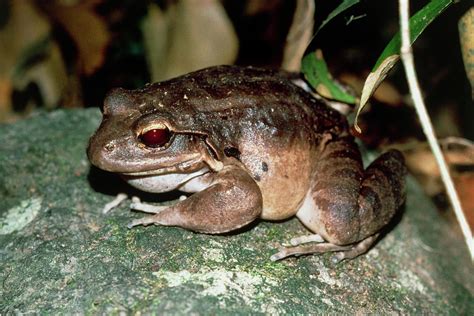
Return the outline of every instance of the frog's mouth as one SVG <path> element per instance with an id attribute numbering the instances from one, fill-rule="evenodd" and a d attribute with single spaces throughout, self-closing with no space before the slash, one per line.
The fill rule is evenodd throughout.
<path id="1" fill-rule="evenodd" d="M 124 178 L 131 177 L 141 177 L 156 176 L 168 174 L 188 174 L 200 169 L 202 169 L 204 164 L 203 164 L 200 156 L 196 158 L 192 158 L 178 163 L 171 166 L 158 166 L 155 168 L 149 170 L 134 172 L 119 172 Z"/>

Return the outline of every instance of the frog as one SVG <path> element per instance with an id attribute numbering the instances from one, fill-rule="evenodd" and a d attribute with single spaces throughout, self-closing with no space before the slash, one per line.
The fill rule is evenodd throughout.
<path id="1" fill-rule="evenodd" d="M 292 239 L 269 258 L 274 261 L 289 257 L 331 252 L 334 263 L 354 258 L 368 251 L 405 201 L 405 177 L 407 172 L 402 152 L 392 149 L 382 154 L 364 169 L 361 154 L 346 117 L 302 87 L 300 76 L 283 71 L 244 66 L 221 65 L 199 70 L 168 80 L 147 85 L 140 89 L 130 90 L 115 88 L 105 96 L 102 122 L 90 139 L 87 151 L 90 162 L 99 169 L 118 174 L 133 187 L 146 192 L 157 193 L 180 191 L 190 195 L 172 205 L 162 206 L 132 200 L 131 209 L 150 214 L 132 221 L 127 227 L 155 225 L 175 226 L 203 234 L 223 234 L 245 228 L 257 220 L 280 221 L 295 217 L 308 229 L 309 233 Z"/>

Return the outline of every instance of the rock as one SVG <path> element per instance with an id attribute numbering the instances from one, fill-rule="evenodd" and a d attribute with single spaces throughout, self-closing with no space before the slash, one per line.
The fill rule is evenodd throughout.
<path id="1" fill-rule="evenodd" d="M 369 253 L 354 260 L 332 265 L 328 255 L 299 257 L 272 263 L 269 258 L 283 242 L 307 232 L 296 219 L 277 223 L 259 222 L 237 233 L 213 236 L 193 233 L 179 228 L 151 226 L 127 229 L 127 223 L 132 219 L 143 215 L 129 212 L 127 202 L 105 215 L 100 210 L 120 192 L 136 195 L 141 193 L 129 188 L 116 176 L 90 168 L 85 152 L 88 138 L 99 124 L 100 114 L 98 110 L 65 110 L 39 114 L 27 120 L 0 126 L 0 313 L 99 314 L 112 312 L 174 314 L 310 314 L 336 312 L 347 314 L 387 313 L 474 314 L 474 279 L 471 262 L 459 232 L 438 215 L 433 205 L 410 177 L 408 184 L 407 205 L 379 242 Z M 142 199 L 156 201 L 179 197 L 179 195 L 142 195 Z"/>

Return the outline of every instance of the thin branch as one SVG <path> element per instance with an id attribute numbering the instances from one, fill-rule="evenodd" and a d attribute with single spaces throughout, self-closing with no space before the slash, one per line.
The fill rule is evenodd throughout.
<path id="1" fill-rule="evenodd" d="M 413 55 L 411 50 L 409 36 L 409 5 L 408 0 L 399 0 L 401 34 L 401 57 L 405 70 L 410 90 L 416 110 L 421 122 L 423 130 L 439 167 L 442 179 L 447 191 L 447 193 L 466 241 L 472 259 L 474 262 L 474 241 L 472 233 L 463 211 L 445 160 L 438 143 L 429 117 L 423 100 L 421 94 L 414 66 Z"/>

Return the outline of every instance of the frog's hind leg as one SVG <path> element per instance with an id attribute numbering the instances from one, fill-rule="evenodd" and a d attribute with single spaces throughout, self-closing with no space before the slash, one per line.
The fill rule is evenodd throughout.
<path id="1" fill-rule="evenodd" d="M 364 171 L 359 151 L 351 136 L 328 141 L 318 163 L 313 184 L 297 214 L 302 223 L 312 231 L 321 235 L 327 243 L 312 245 L 307 247 L 298 245 L 295 249 L 288 248 L 281 251 L 275 258 L 276 260 L 294 254 L 318 253 L 330 251 L 340 251 L 333 260 L 337 261 L 354 257 L 367 251 L 376 239 L 376 235 L 391 219 L 403 202 L 405 197 L 404 180 L 406 169 L 402 154 L 395 150 L 388 151 L 378 158 Z"/>

